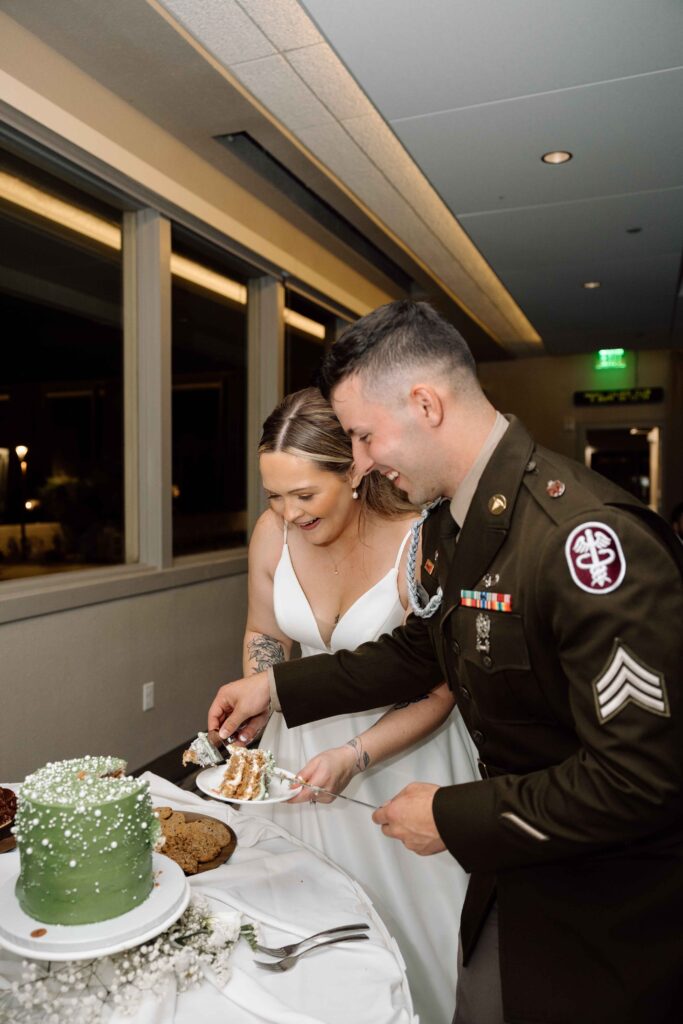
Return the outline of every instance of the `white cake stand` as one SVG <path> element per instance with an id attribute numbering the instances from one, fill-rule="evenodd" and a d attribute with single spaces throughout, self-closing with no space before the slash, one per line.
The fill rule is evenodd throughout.
<path id="1" fill-rule="evenodd" d="M 181 868 L 170 858 L 153 853 L 154 886 L 150 895 L 143 904 L 120 916 L 100 922 L 82 925 L 65 925 L 43 924 L 23 912 L 15 895 L 16 876 L 5 883 L 0 890 L 0 944 L 13 952 L 30 959 L 56 961 L 88 960 L 116 953 L 138 945 L 156 936 L 175 921 L 187 907 L 190 897 L 190 887 Z M 45 935 L 33 938 L 30 933 L 45 928 Z"/>

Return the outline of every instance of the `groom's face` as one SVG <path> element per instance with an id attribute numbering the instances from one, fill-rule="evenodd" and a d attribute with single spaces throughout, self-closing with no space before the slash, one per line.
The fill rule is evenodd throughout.
<path id="1" fill-rule="evenodd" d="M 334 390 L 331 399 L 335 413 L 352 441 L 355 471 L 364 475 L 374 469 L 390 479 L 396 488 L 406 493 L 410 501 L 417 505 L 428 502 L 441 495 L 441 488 L 438 479 L 438 466 L 434 466 L 434 452 L 432 439 L 412 413 L 409 403 L 398 398 L 389 404 L 368 393 L 357 374 L 344 379 Z"/>

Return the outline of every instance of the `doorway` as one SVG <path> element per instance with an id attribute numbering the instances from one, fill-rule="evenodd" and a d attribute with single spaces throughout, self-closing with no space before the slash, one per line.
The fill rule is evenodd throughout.
<path id="1" fill-rule="evenodd" d="M 660 466 L 661 426 L 610 427 L 584 426 L 584 461 L 587 466 L 609 479 L 642 501 L 655 511 L 659 511 L 660 497 Z"/>

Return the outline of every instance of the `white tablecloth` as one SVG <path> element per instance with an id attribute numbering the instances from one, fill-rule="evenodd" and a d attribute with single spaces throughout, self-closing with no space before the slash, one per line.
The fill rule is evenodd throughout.
<path id="1" fill-rule="evenodd" d="M 148 772 L 144 777 L 149 781 L 155 805 L 166 804 L 180 810 L 208 813 L 230 825 L 238 836 L 238 847 L 230 860 L 218 869 L 189 878 L 192 890 L 206 898 L 213 909 L 234 908 L 258 923 L 264 945 L 278 946 L 332 926 L 363 921 L 370 923 L 369 942 L 333 946 L 300 961 L 296 968 L 282 975 L 263 971 L 253 965 L 254 958 L 270 959 L 239 942 L 232 957 L 232 976 L 221 991 L 207 981 L 194 990 L 178 994 L 170 983 L 164 1000 L 148 995 L 135 1018 L 112 1014 L 108 1024 L 189 1024 L 218 1021 L 228 1024 L 373 1024 L 416 1024 L 400 952 L 362 889 L 335 865 L 273 823 L 215 801 L 201 799 Z M 0 946 L 0 985 L 16 975 L 18 958 Z M 18 853 L 14 851 L 0 856 L 0 885 L 19 870 Z"/>

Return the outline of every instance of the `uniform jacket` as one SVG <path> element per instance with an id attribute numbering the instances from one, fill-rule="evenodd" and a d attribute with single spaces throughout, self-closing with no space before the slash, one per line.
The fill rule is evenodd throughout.
<path id="1" fill-rule="evenodd" d="M 442 605 L 429 620 L 412 617 L 391 635 L 352 651 L 275 666 L 278 693 L 288 726 L 415 697 L 447 678 L 479 753 L 482 781 L 438 789 L 432 809 L 445 846 L 472 875 L 461 922 L 465 963 L 496 891 L 499 906 L 500 954 L 505 1020 L 517 1024 L 666 1024 L 683 1021 L 683 711 L 680 688 L 683 662 L 683 546 L 662 520 L 626 492 L 581 465 L 536 445 L 520 423 L 510 416 L 510 426 L 486 466 L 459 536 L 446 501 L 430 515 L 423 529 L 422 585 L 429 595 L 442 587 Z"/>

